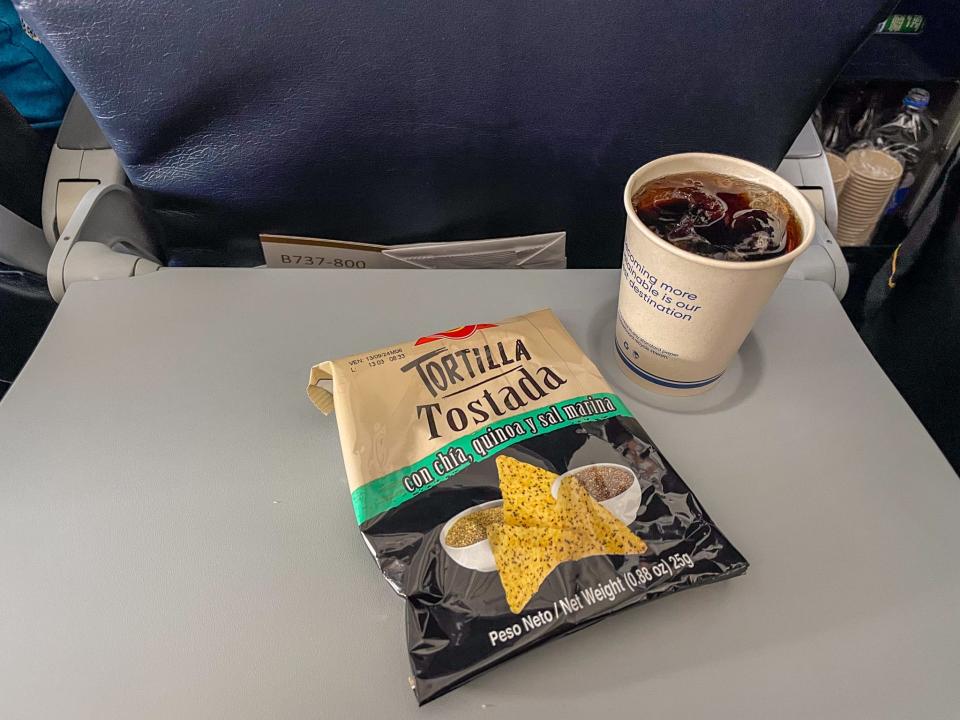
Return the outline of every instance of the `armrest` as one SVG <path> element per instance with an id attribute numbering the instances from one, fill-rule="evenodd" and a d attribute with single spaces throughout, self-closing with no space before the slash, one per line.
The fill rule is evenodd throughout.
<path id="1" fill-rule="evenodd" d="M 93 188 L 106 185 L 125 184 L 127 179 L 118 159 L 79 95 L 75 94 L 69 105 L 55 143 L 51 151 L 44 184 L 41 210 L 43 230 L 47 243 L 53 247 L 85 193 Z"/>
<path id="2" fill-rule="evenodd" d="M 47 269 L 47 280 L 50 293 L 57 302 L 61 300 L 70 284 L 77 281 L 130 277 L 156 271 L 161 268 L 146 216 L 129 189 L 119 185 L 106 185 L 91 188 L 82 198 L 54 247 Z"/>
<path id="3" fill-rule="evenodd" d="M 843 299 L 848 288 L 849 280 L 849 269 L 838 243 L 819 212 L 814 212 L 816 223 L 814 241 L 809 248 L 796 259 L 786 273 L 786 277 L 805 280 L 818 280 L 826 283 L 832 288 L 838 299 Z"/>

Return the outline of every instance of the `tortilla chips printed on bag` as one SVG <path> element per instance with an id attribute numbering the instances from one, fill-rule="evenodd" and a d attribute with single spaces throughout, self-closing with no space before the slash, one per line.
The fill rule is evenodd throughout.
<path id="1" fill-rule="evenodd" d="M 543 310 L 494 323 L 484 322 L 320 364 L 312 369 L 307 394 L 324 413 L 335 409 L 348 482 L 358 526 L 385 577 L 406 602 L 407 634 L 414 692 L 419 703 L 427 702 L 513 655 L 618 610 L 682 589 L 744 573 L 748 563 L 719 531 L 693 495 L 551 311 Z"/>
<path id="2" fill-rule="evenodd" d="M 647 545 L 592 497 L 574 477 L 566 477 L 560 482 L 557 499 L 552 498 L 551 487 L 558 475 L 501 454 L 496 460 L 503 500 L 504 523 L 490 530 L 489 539 L 511 611 L 519 614 L 533 596 L 549 573 L 560 563 L 600 554 L 644 554 Z"/>

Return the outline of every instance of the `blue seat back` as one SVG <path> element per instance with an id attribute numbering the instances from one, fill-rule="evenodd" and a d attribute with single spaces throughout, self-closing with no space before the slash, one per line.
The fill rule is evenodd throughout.
<path id="1" fill-rule="evenodd" d="M 730 153 L 774 167 L 842 66 L 892 3 L 866 0 L 824 4 L 797 0 L 657 2 L 630 0 L 497 0 L 482 2 L 344 0 L 312 3 L 247 0 L 159 3 L 149 0 L 20 0 L 21 13 L 45 39 L 111 141 L 133 181 L 164 220 L 168 252 L 185 262 L 243 264 L 259 261 L 256 233 L 268 230 L 383 243 L 491 237 L 566 229 L 571 266 L 618 266 L 623 232 L 622 185 L 632 169 L 659 155 L 694 150 Z"/>

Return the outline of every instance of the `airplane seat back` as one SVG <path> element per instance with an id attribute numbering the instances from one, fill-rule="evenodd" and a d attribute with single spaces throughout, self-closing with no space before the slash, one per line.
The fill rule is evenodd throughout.
<path id="1" fill-rule="evenodd" d="M 163 246 L 172 264 L 251 265 L 261 262 L 258 232 L 302 234 L 362 242 L 393 243 L 496 237 L 566 230 L 571 267 L 618 267 L 623 233 L 622 186 L 632 169 L 659 155 L 692 150 L 728 153 L 774 168 L 835 76 L 893 3 L 883 0 L 856 0 L 835 4 L 774 0 L 749 6 L 735 0 L 689 3 L 575 0 L 552 3 L 530 1 L 457 4 L 420 0 L 399 4 L 373 0 L 296 3 L 238 0 L 158 5 L 147 0 L 18 0 L 18 8 L 64 68 L 119 156 L 130 179 L 165 227 Z"/>

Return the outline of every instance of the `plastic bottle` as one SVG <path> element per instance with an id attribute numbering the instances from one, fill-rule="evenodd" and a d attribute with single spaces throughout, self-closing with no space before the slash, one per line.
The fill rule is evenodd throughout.
<path id="1" fill-rule="evenodd" d="M 853 137 L 850 114 L 850 107 L 848 103 L 842 103 L 837 106 L 833 115 L 826 123 L 823 130 L 823 143 L 826 148 L 838 153 L 843 153 L 852 141 Z"/>
<path id="2" fill-rule="evenodd" d="M 902 204 L 908 196 L 915 179 L 914 171 L 932 146 L 937 122 L 928 112 L 930 93 L 923 88 L 912 88 L 905 97 L 902 104 L 895 114 L 871 132 L 869 138 L 874 147 L 884 150 L 898 158 L 904 164 L 904 174 L 899 187 L 892 197 L 886 211 L 889 214 Z"/>
<path id="3" fill-rule="evenodd" d="M 872 133 L 880 119 L 882 112 L 882 94 L 879 92 L 874 92 L 871 96 L 866 108 L 860 117 L 853 126 L 853 141 L 856 142 L 867 139 Z"/>

